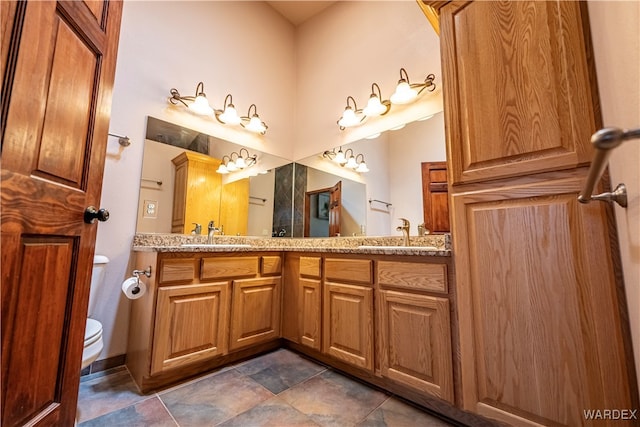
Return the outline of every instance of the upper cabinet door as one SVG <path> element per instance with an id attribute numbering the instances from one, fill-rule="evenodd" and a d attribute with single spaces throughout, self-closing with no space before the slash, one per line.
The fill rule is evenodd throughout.
<path id="1" fill-rule="evenodd" d="M 449 176 L 451 185 L 525 175 L 538 172 L 565 169 L 588 163 L 591 157 L 590 135 L 597 129 L 593 114 L 597 108 L 597 97 L 593 97 L 595 85 L 588 71 L 593 67 L 586 54 L 592 50 L 588 42 L 588 26 L 582 26 L 586 17 L 586 6 L 577 2 L 555 1 L 542 2 L 508 1 L 455 1 L 441 8 L 442 71 L 448 78 L 444 80 L 444 96 L 450 166 Z"/>

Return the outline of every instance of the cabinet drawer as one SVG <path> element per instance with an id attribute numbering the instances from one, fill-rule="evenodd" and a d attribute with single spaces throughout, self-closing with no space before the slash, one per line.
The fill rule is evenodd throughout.
<path id="1" fill-rule="evenodd" d="M 276 275 L 281 273 L 282 265 L 282 260 L 280 256 L 263 256 L 261 266 L 261 275 Z"/>
<path id="2" fill-rule="evenodd" d="M 232 278 L 257 276 L 258 273 L 259 257 L 217 257 L 215 258 L 203 258 L 201 268 L 201 280 Z"/>
<path id="3" fill-rule="evenodd" d="M 305 276 L 314 278 L 319 279 L 321 276 L 321 257 L 300 257 L 300 276 Z"/>
<path id="4" fill-rule="evenodd" d="M 160 261 L 159 276 L 159 283 L 162 284 L 168 283 L 187 282 L 194 280 L 196 266 L 195 259 L 191 258 L 189 259 L 164 259 Z"/>
<path id="5" fill-rule="evenodd" d="M 325 261 L 325 279 L 329 281 L 338 281 L 372 284 L 372 260 L 350 259 L 327 258 Z"/>
<path id="6" fill-rule="evenodd" d="M 377 265 L 378 281 L 380 285 L 384 285 L 408 289 L 432 291 L 445 293 L 448 292 L 447 273 L 446 264 L 436 264 L 405 262 L 383 261 L 379 261 Z"/>

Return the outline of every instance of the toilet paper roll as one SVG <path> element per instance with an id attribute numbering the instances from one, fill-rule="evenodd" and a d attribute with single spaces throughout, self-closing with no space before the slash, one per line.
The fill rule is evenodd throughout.
<path id="1" fill-rule="evenodd" d="M 137 299 L 144 295 L 146 291 L 146 286 L 144 282 L 135 277 L 130 277 L 123 282 L 122 287 L 122 291 L 128 299 Z"/>

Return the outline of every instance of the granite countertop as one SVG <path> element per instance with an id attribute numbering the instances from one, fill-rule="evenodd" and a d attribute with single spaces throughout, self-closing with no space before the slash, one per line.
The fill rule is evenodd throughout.
<path id="1" fill-rule="evenodd" d="M 436 234 L 419 237 L 415 236 L 411 237 L 411 247 L 402 246 L 402 237 L 367 237 L 363 236 L 349 237 L 315 238 L 270 238 L 230 236 L 215 236 L 213 245 L 207 245 L 207 236 L 199 235 L 164 234 L 158 233 L 139 233 L 134 236 L 132 251 L 177 252 L 244 252 L 267 251 L 286 251 L 361 254 L 391 255 L 438 256 L 451 256 L 451 243 L 450 234 Z"/>

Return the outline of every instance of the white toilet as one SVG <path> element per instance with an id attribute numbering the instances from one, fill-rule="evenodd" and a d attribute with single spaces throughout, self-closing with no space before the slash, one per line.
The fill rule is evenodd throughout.
<path id="1" fill-rule="evenodd" d="M 103 283 L 105 274 L 106 266 L 109 260 L 106 256 L 99 255 L 95 255 L 94 258 L 90 289 L 90 293 L 88 311 L 88 316 L 84 338 L 84 346 L 81 369 L 83 369 L 88 366 L 97 359 L 103 348 L 102 331 L 102 324 L 98 321 L 90 318 L 96 303 L 96 294 L 98 289 Z"/>

